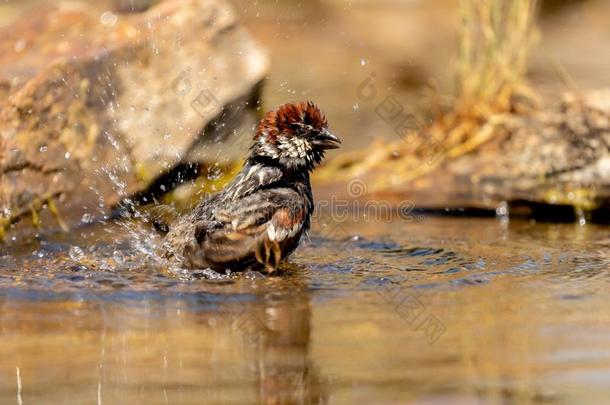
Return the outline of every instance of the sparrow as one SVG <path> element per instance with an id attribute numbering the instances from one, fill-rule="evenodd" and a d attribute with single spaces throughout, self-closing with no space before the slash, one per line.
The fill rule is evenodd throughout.
<path id="1" fill-rule="evenodd" d="M 276 271 L 280 263 L 295 250 L 310 227 L 314 205 L 310 181 L 310 173 L 323 159 L 326 150 L 338 148 L 341 141 L 329 131 L 326 117 L 313 102 L 282 104 L 277 110 L 266 113 L 257 128 L 248 155 L 240 172 L 223 190 L 200 201 L 191 212 L 178 219 L 170 228 L 163 241 L 164 256 L 186 268 L 195 269 L 211 269 L 219 271 L 265 270 L 270 274 Z"/>

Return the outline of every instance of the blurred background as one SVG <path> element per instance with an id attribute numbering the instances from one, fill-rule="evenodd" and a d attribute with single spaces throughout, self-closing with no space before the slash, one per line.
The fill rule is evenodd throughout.
<path id="1" fill-rule="evenodd" d="M 241 17 L 254 36 L 269 50 L 272 60 L 269 78 L 264 91 L 264 101 L 272 107 L 290 99 L 311 98 L 325 108 L 336 131 L 348 140 L 346 148 L 364 148 L 377 137 L 386 137 L 393 141 L 396 136 L 374 112 L 375 104 L 361 102 L 356 93 L 357 86 L 373 72 L 377 73 L 377 85 L 389 95 L 394 95 L 407 107 L 416 112 L 430 106 L 425 101 L 431 90 L 447 97 L 454 95 L 458 60 L 458 33 L 460 25 L 459 2 L 438 0 L 420 1 L 415 0 L 349 1 L 330 0 L 304 2 L 282 1 L 234 2 Z M 529 84 L 551 104 L 565 91 L 605 88 L 609 82 L 608 38 L 610 29 L 607 24 L 610 3 L 603 1 L 546 0 L 541 3 L 538 22 L 539 33 L 537 44 L 533 47 L 525 76 Z"/>

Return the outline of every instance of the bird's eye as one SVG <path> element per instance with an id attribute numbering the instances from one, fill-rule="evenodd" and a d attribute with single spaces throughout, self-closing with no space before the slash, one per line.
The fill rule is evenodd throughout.
<path id="1" fill-rule="evenodd" d="M 316 135 L 318 131 L 316 129 L 309 125 L 303 125 L 302 127 L 303 133 L 309 136 L 314 136 Z"/>
<path id="2" fill-rule="evenodd" d="M 297 134 L 301 136 L 306 136 L 312 129 L 310 126 L 299 122 L 295 122 L 297 123 L 293 123 L 289 124 L 290 129 L 294 131 Z"/>

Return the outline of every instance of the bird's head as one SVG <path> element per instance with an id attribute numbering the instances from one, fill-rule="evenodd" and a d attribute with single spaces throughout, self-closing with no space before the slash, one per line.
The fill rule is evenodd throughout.
<path id="1" fill-rule="evenodd" d="M 290 169 L 297 169 L 304 168 L 311 171 L 323 158 L 325 150 L 339 148 L 340 140 L 329 131 L 325 116 L 313 102 L 301 102 L 284 104 L 274 111 L 268 112 L 259 125 L 254 138 L 254 143 L 251 149 L 251 157 L 262 157 L 274 160 Z"/>

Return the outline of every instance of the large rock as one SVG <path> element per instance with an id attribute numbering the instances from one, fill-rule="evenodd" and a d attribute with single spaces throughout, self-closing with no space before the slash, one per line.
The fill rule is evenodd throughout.
<path id="1" fill-rule="evenodd" d="M 57 207 L 64 217 L 79 218 L 86 212 L 94 215 L 126 195 L 143 188 L 153 179 L 178 164 L 204 134 L 203 130 L 229 106 L 251 105 L 268 67 L 268 59 L 261 48 L 237 22 L 233 11 L 224 0 L 169 0 L 141 13 L 123 14 L 91 9 L 91 5 L 70 2 L 59 6 L 33 10 L 0 34 L 0 222 L 0 230 L 32 213 L 35 219 L 41 206 Z"/>
<path id="2" fill-rule="evenodd" d="M 519 211 L 539 217 L 546 216 L 550 219 L 575 220 L 591 219 L 600 222 L 609 222 L 610 214 L 610 90 L 598 90 L 576 95 L 571 93 L 565 94 L 556 106 L 542 111 L 533 117 L 524 119 L 520 124 L 513 126 L 508 137 L 499 144 L 499 153 L 486 155 L 485 153 L 462 162 L 461 168 L 466 170 L 469 165 L 477 170 L 478 187 L 485 198 L 506 201 L 512 206 L 514 212 Z"/>
<path id="3" fill-rule="evenodd" d="M 526 113 L 513 112 L 499 115 L 485 125 L 472 127 L 472 131 L 485 134 L 487 140 L 469 153 L 452 156 L 449 148 L 428 147 L 429 152 L 417 157 L 404 151 L 406 142 L 383 144 L 336 161 L 316 173 L 320 178 L 321 190 L 319 196 L 332 195 L 336 198 L 354 198 L 349 182 L 347 187 L 337 187 L 337 178 L 349 179 L 354 178 L 363 183 L 365 192 L 355 194 L 362 199 L 386 200 L 396 204 L 410 200 L 420 210 L 484 215 L 507 214 L 557 221 L 570 221 L 610 223 L 610 90 L 598 90 L 579 94 L 565 93 L 558 104 L 551 107 L 536 109 Z M 418 134 L 425 139 L 421 146 L 431 145 L 432 135 L 424 130 Z"/>

